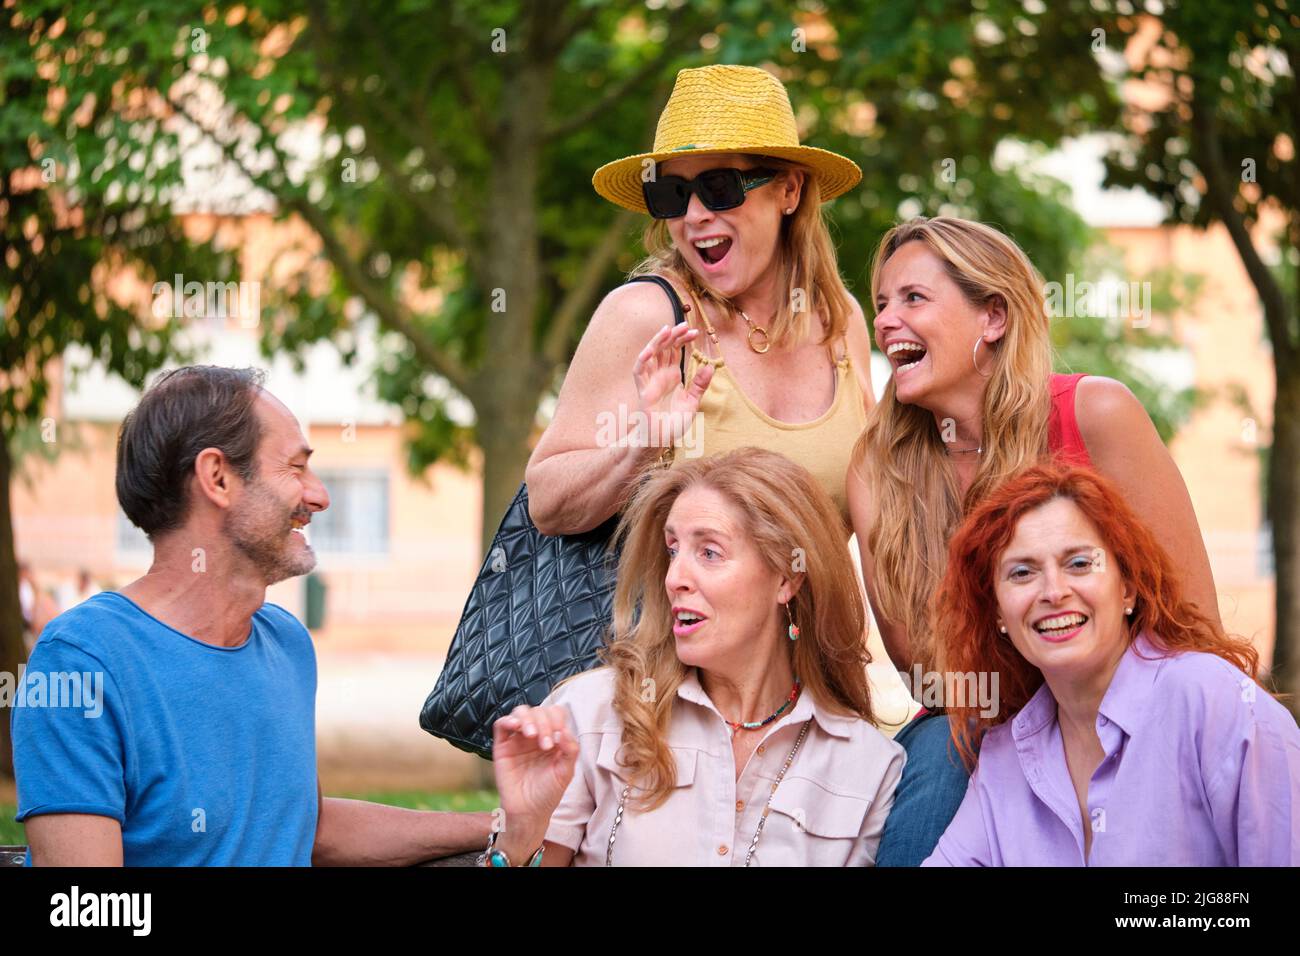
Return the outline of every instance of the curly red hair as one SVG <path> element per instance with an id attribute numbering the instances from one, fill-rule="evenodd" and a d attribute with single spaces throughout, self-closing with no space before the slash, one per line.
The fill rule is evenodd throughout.
<path id="1" fill-rule="evenodd" d="M 1259 654 L 1248 640 L 1226 634 L 1221 627 L 1185 600 L 1180 576 L 1168 554 L 1130 508 L 1114 485 L 1090 469 L 1051 463 L 1024 468 L 989 494 L 972 510 L 950 540 L 947 570 L 935 599 L 934 620 L 946 671 L 960 673 L 998 672 L 1000 696 L 997 716 L 985 716 L 975 701 L 948 708 L 954 743 L 968 768 L 974 766 L 978 742 L 989 728 L 1015 715 L 1042 685 L 1044 675 L 998 633 L 995 566 L 1011 541 L 1022 516 L 1060 497 L 1072 501 L 1100 533 L 1107 558 L 1136 591 L 1133 614 L 1127 621 L 1129 641 L 1144 630 L 1155 644 L 1172 651 L 1201 651 L 1217 655 L 1256 679 Z"/>

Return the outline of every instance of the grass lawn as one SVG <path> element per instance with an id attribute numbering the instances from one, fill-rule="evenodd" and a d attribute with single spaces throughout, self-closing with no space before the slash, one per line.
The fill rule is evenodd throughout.
<path id="1" fill-rule="evenodd" d="M 464 812 L 471 811 L 490 811 L 498 806 L 498 797 L 495 791 L 489 790 L 451 792 L 409 791 L 386 791 L 361 793 L 329 794 L 414 809 Z M 7 803 L 0 803 L 0 845 L 23 845 L 26 841 L 23 826 L 15 821 L 16 805 Z"/>
<path id="2" fill-rule="evenodd" d="M 23 845 L 26 841 L 22 825 L 13 821 L 16 813 L 16 806 L 12 804 L 0 803 L 0 845 Z"/>
<path id="3" fill-rule="evenodd" d="M 326 796 L 338 796 L 421 810 L 469 812 L 491 811 L 500 805 L 496 790 L 475 790 L 450 792 L 408 791 L 385 791 L 358 793 L 330 794 Z"/>

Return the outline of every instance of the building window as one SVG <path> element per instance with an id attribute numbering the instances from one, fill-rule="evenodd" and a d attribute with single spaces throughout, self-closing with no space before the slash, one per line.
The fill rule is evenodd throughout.
<path id="1" fill-rule="evenodd" d="M 388 472 L 381 470 L 346 470 L 317 472 L 330 497 L 329 509 L 313 514 L 309 533 L 313 548 L 321 553 L 365 555 L 387 555 L 389 548 L 389 501 Z M 148 558 L 153 550 L 147 536 L 118 508 L 116 527 L 116 549 L 118 554 L 129 559 Z"/>
<path id="2" fill-rule="evenodd" d="M 153 548 L 145 533 L 135 526 L 119 507 L 116 514 L 116 552 L 126 558 L 148 557 L 152 555 Z"/>
<path id="3" fill-rule="evenodd" d="M 323 553 L 367 555 L 387 555 L 389 548 L 389 489 L 388 472 L 380 470 L 358 470 L 336 471 L 321 470 L 317 473 L 330 496 L 330 506 L 324 511 L 313 514 L 310 529 L 310 538 L 313 548 Z"/>
<path id="4" fill-rule="evenodd" d="M 1263 521 L 1258 532 L 1256 563 L 1257 573 L 1260 577 L 1269 578 L 1275 575 L 1273 544 L 1271 529 L 1271 522 Z"/>

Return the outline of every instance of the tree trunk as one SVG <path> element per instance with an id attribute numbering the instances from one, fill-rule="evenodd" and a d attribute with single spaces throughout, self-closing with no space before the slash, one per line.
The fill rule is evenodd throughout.
<path id="1" fill-rule="evenodd" d="M 7 436 L 0 436 L 0 671 L 17 676 L 20 665 L 26 661 L 26 651 L 22 636 L 22 620 L 18 589 L 17 566 L 12 527 L 12 512 L 10 490 L 12 465 Z M 13 778 L 12 744 L 10 734 L 10 712 L 6 709 L 0 711 L 0 776 Z"/>
<path id="2" fill-rule="evenodd" d="M 472 379 L 468 394 L 480 423 L 476 437 L 483 456 L 481 551 L 486 555 L 501 517 L 518 489 L 530 454 L 529 441 L 540 397 L 551 379 L 536 336 L 536 320 L 541 301 L 542 273 L 539 238 L 537 178 L 541 163 L 542 125 L 546 117 L 553 62 L 526 58 L 509 82 L 512 92 L 503 103 L 497 143 L 509 145 L 494 155 L 485 233 L 489 252 L 479 272 L 491 286 L 483 291 L 492 311 L 488 314 L 488 358 Z M 495 787 L 491 763 L 482 761 L 477 781 L 482 788 Z"/>
<path id="3" fill-rule="evenodd" d="M 1268 513 L 1272 530 L 1275 572 L 1275 619 L 1274 674 L 1278 690 L 1295 695 L 1289 702 L 1292 711 L 1300 716 L 1300 599 L 1300 369 L 1278 363 L 1276 396 L 1273 411 L 1273 441 L 1269 462 L 1268 487 Z"/>
<path id="4" fill-rule="evenodd" d="M 479 428 L 477 437 L 484 456 L 482 545 L 485 553 L 502 515 L 519 486 L 530 451 L 528 443 L 540 398 L 550 378 L 537 336 L 537 320 L 542 298 L 542 274 L 537 179 L 541 164 L 543 122 L 546 118 L 554 63 L 543 56 L 540 60 L 526 58 L 510 81 L 513 91 L 503 104 L 498 141 L 509 145 L 494 157 L 486 229 L 488 254 L 480 271 L 493 286 L 485 291 L 491 310 L 488 316 L 489 356 L 471 384 L 471 398 L 480 421 L 492 424 Z M 547 24 L 539 24 L 532 35 L 541 37 Z"/>
<path id="5" fill-rule="evenodd" d="M 537 396 L 529 406 L 500 411 L 491 429 L 482 429 L 478 437 L 483 456 L 481 555 L 486 556 L 497 527 L 521 482 L 530 453 L 528 442 L 535 413 Z"/>

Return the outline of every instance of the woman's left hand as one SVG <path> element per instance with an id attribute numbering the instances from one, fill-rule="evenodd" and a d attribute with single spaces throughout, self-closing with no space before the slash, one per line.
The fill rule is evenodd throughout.
<path id="1" fill-rule="evenodd" d="M 562 706 L 534 707 L 522 705 L 494 723 L 493 766 L 505 820 L 505 832 L 520 836 L 522 831 L 540 830 L 543 834 L 573 775 L 579 748 L 576 736 L 569 730 L 568 709 Z"/>

